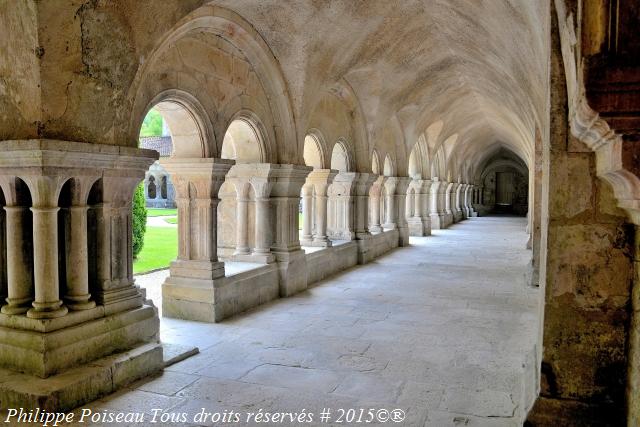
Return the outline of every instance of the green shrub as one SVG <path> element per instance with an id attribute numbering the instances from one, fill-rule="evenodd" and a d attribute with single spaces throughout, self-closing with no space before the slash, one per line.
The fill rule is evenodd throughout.
<path id="1" fill-rule="evenodd" d="M 144 238 L 146 230 L 147 209 L 146 209 L 145 204 L 144 185 L 141 183 L 136 189 L 133 199 L 133 213 L 132 217 L 133 239 L 133 257 L 136 258 L 144 246 Z"/>

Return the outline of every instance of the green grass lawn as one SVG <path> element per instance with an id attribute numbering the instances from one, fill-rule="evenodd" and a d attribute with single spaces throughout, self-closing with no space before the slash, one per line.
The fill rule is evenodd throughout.
<path id="1" fill-rule="evenodd" d="M 147 217 L 168 216 L 173 216 L 177 215 L 177 209 L 171 209 L 151 208 L 147 208 Z"/>
<path id="2" fill-rule="evenodd" d="M 166 218 L 163 220 L 167 223 L 172 224 L 177 224 L 177 217 L 171 217 L 170 218 Z"/>
<path id="3" fill-rule="evenodd" d="M 148 227 L 145 236 L 143 249 L 135 260 L 133 266 L 134 274 L 137 274 L 163 268 L 168 267 L 171 261 L 176 260 L 178 248 L 177 233 L 177 228 L 169 227 Z"/>

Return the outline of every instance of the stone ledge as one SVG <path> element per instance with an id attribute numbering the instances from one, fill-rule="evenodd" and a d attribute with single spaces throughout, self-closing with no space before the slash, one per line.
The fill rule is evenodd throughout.
<path id="1" fill-rule="evenodd" d="M 0 409 L 5 410 L 11 408 L 21 407 L 26 410 L 38 408 L 49 411 L 67 411 L 113 392 L 134 381 L 163 370 L 163 350 L 161 345 L 157 343 L 145 344 L 128 351 L 103 358 L 78 368 L 74 368 L 54 376 L 44 379 L 3 369 L 0 369 Z"/>

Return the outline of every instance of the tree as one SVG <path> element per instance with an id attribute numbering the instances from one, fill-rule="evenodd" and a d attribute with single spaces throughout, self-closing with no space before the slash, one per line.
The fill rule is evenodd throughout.
<path id="1" fill-rule="evenodd" d="M 147 209 L 146 209 L 145 204 L 144 185 L 141 183 L 136 189 L 133 199 L 133 213 L 132 217 L 133 239 L 133 257 L 136 258 L 144 246 L 144 237 L 146 230 Z"/>
<path id="2" fill-rule="evenodd" d="M 141 128 L 140 133 L 140 137 L 161 136 L 163 127 L 163 119 L 160 113 L 156 109 L 151 109 L 147 114 L 144 119 Z"/>

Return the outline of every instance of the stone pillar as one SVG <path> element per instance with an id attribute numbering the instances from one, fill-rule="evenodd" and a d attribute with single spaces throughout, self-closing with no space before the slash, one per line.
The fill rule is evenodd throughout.
<path id="1" fill-rule="evenodd" d="M 369 220 L 370 216 L 369 209 L 370 204 L 369 199 L 369 195 L 371 192 L 371 187 L 378 178 L 377 175 L 369 173 L 357 173 L 354 185 L 353 196 L 355 200 L 354 213 L 354 227 L 356 243 L 358 247 L 358 264 L 364 264 L 370 261 L 373 255 L 372 248 L 372 236 L 369 230 Z"/>
<path id="2" fill-rule="evenodd" d="M 311 167 L 304 166 L 272 164 L 270 168 L 270 175 L 273 185 L 271 190 L 272 212 L 271 223 L 273 227 L 273 241 L 271 247 L 271 251 L 275 256 L 278 266 L 279 276 L 280 296 L 285 297 L 301 292 L 307 288 L 307 269 L 305 252 L 301 248 L 299 239 L 298 214 L 301 188 L 305 183 L 307 175 L 312 171 Z"/>
<path id="3" fill-rule="evenodd" d="M 421 213 L 422 221 L 424 229 L 424 236 L 431 236 L 431 227 L 430 207 L 429 209 L 430 201 L 430 193 L 432 184 L 431 180 L 425 179 L 427 180 L 420 180 L 420 191 Z"/>
<path id="4" fill-rule="evenodd" d="M 6 217 L 7 262 L 7 305 L 2 306 L 1 312 L 5 314 L 19 314 L 26 313 L 31 305 L 32 297 L 33 278 L 30 266 L 31 264 L 31 257 L 30 253 L 31 249 L 27 243 L 27 238 L 26 233 L 31 234 L 31 222 L 27 215 L 31 216 L 27 207 L 23 206 L 5 206 Z M 9 193 L 5 190 L 5 194 Z"/>
<path id="5" fill-rule="evenodd" d="M 396 177 L 397 182 L 396 187 L 395 200 L 396 198 L 395 206 L 397 211 L 395 215 L 396 223 L 396 227 L 399 233 L 399 246 L 409 246 L 409 229 L 405 211 L 406 205 L 407 189 L 412 178 L 404 177 Z"/>
<path id="6" fill-rule="evenodd" d="M 431 229 L 442 229 L 446 227 L 444 217 L 444 208 L 441 195 L 442 195 L 442 182 L 436 177 L 432 178 L 430 201 L 430 207 Z"/>
<path id="7" fill-rule="evenodd" d="M 260 190 L 256 190 L 255 209 L 255 238 L 254 236 L 255 245 L 251 257 L 255 260 L 259 260 L 265 263 L 269 263 L 275 261 L 275 257 L 271 253 L 271 236 L 270 223 L 271 219 L 270 192 L 270 184 L 265 184 Z"/>
<path id="8" fill-rule="evenodd" d="M 0 153 L 0 183 L 7 200 L 7 220 L 11 229 L 8 239 L 9 266 L 19 267 L 10 271 L 10 304 L 0 313 L 0 366 L 20 373 L 20 381 L 3 383 L 2 396 L 19 396 L 27 410 L 36 406 L 53 411 L 66 410 L 93 400 L 142 377 L 158 372 L 163 367 L 162 348 L 159 342 L 159 321 L 155 307 L 143 305 L 143 298 L 132 279 L 131 226 L 131 201 L 135 187 L 144 177 L 144 172 L 157 158 L 157 152 L 132 148 L 43 139 L 21 141 L 2 141 L 3 149 Z M 64 232 L 59 233 L 59 200 L 62 189 L 71 189 L 71 202 Z M 25 203 L 17 204 L 16 193 L 5 187 L 13 180 L 14 191 L 18 182 L 16 176 L 27 185 L 19 191 L 31 194 L 30 214 Z M 87 218 L 86 195 L 91 184 L 97 181 L 94 203 L 100 203 L 95 215 Z M 35 298 L 26 316 L 14 316 L 23 312 L 33 292 Z M 89 298 L 89 288 L 96 297 L 101 307 L 94 307 Z M 61 300 L 61 292 L 75 310 L 69 312 Z M 25 247 L 27 231 L 32 234 L 33 248 Z M 60 281 L 59 266 L 67 267 L 67 273 Z M 33 265 L 33 288 L 29 272 Z M 88 237 L 91 242 L 91 255 L 88 249 Z M 27 250 L 32 249 L 33 263 Z M 20 303 L 12 305 L 15 296 Z M 87 227 L 91 227 L 91 235 L 87 235 Z M 96 262 L 86 263 L 89 257 Z"/>
<path id="9" fill-rule="evenodd" d="M 383 227 L 386 229 L 397 229 L 396 218 L 397 213 L 395 205 L 396 201 L 395 195 L 398 182 L 397 177 L 386 177 L 385 184 L 385 203 L 386 207 L 385 212 L 386 217 L 385 218 Z"/>
<path id="10" fill-rule="evenodd" d="M 315 229 L 313 234 L 313 238 L 311 242 L 305 241 L 305 246 L 312 246 L 327 247 L 331 246 L 331 242 L 328 237 L 327 233 L 328 213 L 328 190 L 339 171 L 329 169 L 314 169 L 307 177 L 305 186 L 311 186 L 313 194 L 313 202 L 315 217 Z"/>
<path id="11" fill-rule="evenodd" d="M 475 186 L 470 184 L 469 184 L 466 190 L 465 195 L 465 203 L 468 214 L 468 217 L 476 217 L 478 213 L 474 210 L 473 203 L 473 196 L 475 188 Z"/>
<path id="12" fill-rule="evenodd" d="M 377 176 L 370 190 L 369 200 L 370 206 L 370 222 L 369 231 L 373 233 L 378 233 L 383 231 L 381 224 L 383 223 L 381 216 L 381 208 L 380 210 L 382 188 L 383 188 L 386 178 L 387 177 L 381 176 Z"/>
<path id="13" fill-rule="evenodd" d="M 227 174 L 233 165 L 233 161 L 229 160 L 206 158 L 172 158 L 163 160 L 162 164 L 171 175 L 177 195 L 179 252 L 177 260 L 171 263 L 169 276 L 162 286 L 164 316 L 192 320 L 213 322 L 217 320 L 216 306 L 219 298 L 215 289 L 224 282 L 225 272 L 224 263 L 219 261 L 217 255 L 217 218 L 218 194 Z"/>
<path id="14" fill-rule="evenodd" d="M 410 235 L 413 236 L 425 236 L 430 234 L 430 218 L 427 223 L 424 219 L 428 219 L 428 209 L 425 213 L 425 203 L 424 199 L 428 196 L 428 189 L 426 195 L 424 187 L 425 185 L 425 180 L 423 180 L 418 177 L 412 180 L 409 186 L 413 191 L 413 215 L 407 217 Z"/>
<path id="15" fill-rule="evenodd" d="M 313 221 L 313 184 L 305 184 L 302 189 L 302 211 L 303 221 L 302 230 L 301 245 L 306 246 L 311 246 L 313 237 L 312 225 Z"/>
<path id="16" fill-rule="evenodd" d="M 357 173 L 353 172 L 341 172 L 336 175 L 328 191 L 329 200 L 328 227 L 328 235 L 333 240 L 354 240 L 356 236 L 355 231 L 354 217 L 355 201 L 355 188 L 357 177 Z"/>
<path id="17" fill-rule="evenodd" d="M 453 183 L 444 182 L 443 187 L 445 188 L 443 193 L 444 197 L 445 224 L 448 228 L 454 221 L 453 220 L 453 213 L 451 203 L 451 198 Z"/>
<path id="18" fill-rule="evenodd" d="M 460 204 L 461 192 L 462 188 L 462 184 L 458 183 L 454 183 L 452 191 L 452 207 L 454 222 L 459 222 L 464 219 L 464 216 Z"/>

